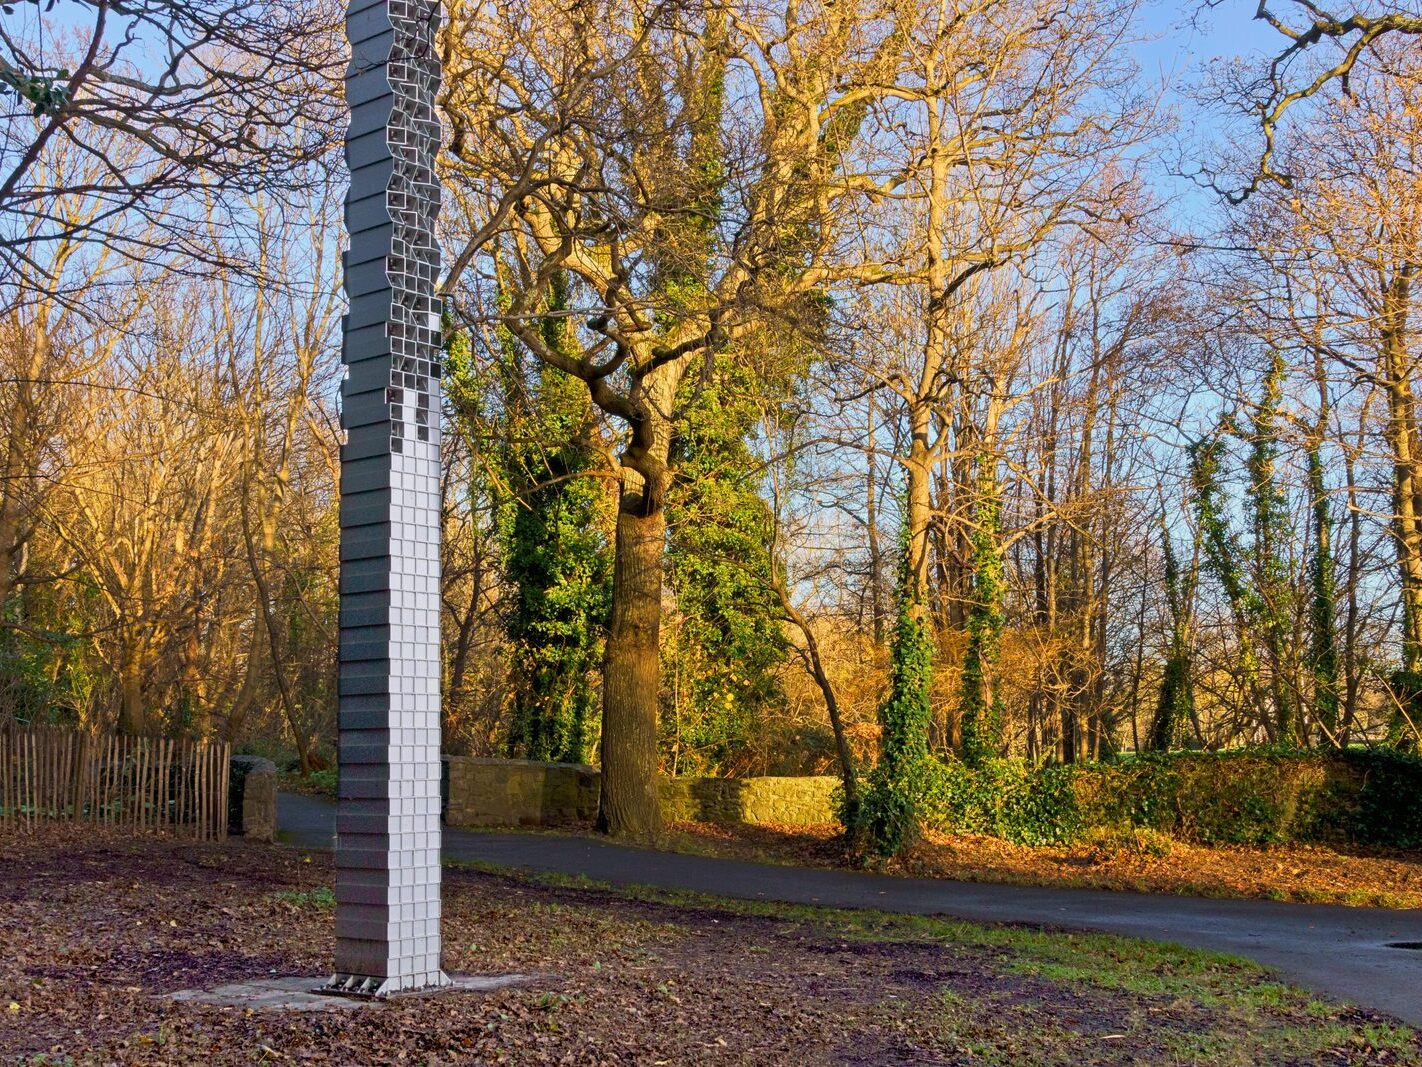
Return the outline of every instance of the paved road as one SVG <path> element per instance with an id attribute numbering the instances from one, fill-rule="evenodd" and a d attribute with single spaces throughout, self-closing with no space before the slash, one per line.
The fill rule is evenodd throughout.
<path id="1" fill-rule="evenodd" d="M 799 868 L 658 852 L 567 836 L 472 832 L 447 829 L 444 838 L 445 857 L 584 876 L 606 882 L 698 891 L 731 897 L 853 908 L 1100 931 L 1230 953 L 1258 961 L 1303 988 L 1382 1011 L 1422 1027 L 1422 951 L 1387 947 L 1390 942 L 1422 942 L 1422 910 L 1401 911 L 1255 901 L 1229 901 L 1084 890 L 990 885 Z M 278 822 L 283 841 L 306 848 L 330 848 L 333 841 L 334 802 L 284 793 L 279 798 Z"/>

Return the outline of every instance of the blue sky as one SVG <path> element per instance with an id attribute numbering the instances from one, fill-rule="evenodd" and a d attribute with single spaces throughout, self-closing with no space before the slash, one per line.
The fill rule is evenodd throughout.
<path id="1" fill-rule="evenodd" d="M 1134 46 L 1143 81 L 1168 87 L 1161 104 L 1179 117 L 1177 134 L 1158 147 L 1167 153 L 1151 171 L 1156 192 L 1170 203 L 1169 212 L 1189 230 L 1208 221 L 1221 204 L 1216 194 L 1171 171 L 1178 164 L 1188 171 L 1211 153 L 1212 145 L 1218 144 L 1224 118 L 1220 112 L 1202 108 L 1189 92 L 1202 84 L 1210 64 L 1244 60 L 1251 72 L 1262 71 L 1269 58 L 1277 54 L 1284 39 L 1268 25 L 1254 19 L 1258 0 L 1224 0 L 1213 8 L 1205 8 L 1201 0 L 1144 2 L 1137 16 L 1137 35 L 1150 38 Z"/>
<path id="2" fill-rule="evenodd" d="M 1138 48 L 1145 75 L 1150 76 L 1162 72 L 1190 78 L 1194 69 L 1214 60 L 1243 56 L 1257 59 L 1275 53 L 1282 38 L 1271 28 L 1253 18 L 1257 5 L 1255 0 L 1227 0 L 1215 8 L 1201 13 L 1199 3 L 1150 3 L 1142 9 L 1140 19 L 1145 32 L 1159 39 Z"/>

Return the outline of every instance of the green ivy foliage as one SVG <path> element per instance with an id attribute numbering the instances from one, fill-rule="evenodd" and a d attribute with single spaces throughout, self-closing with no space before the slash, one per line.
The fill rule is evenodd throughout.
<path id="1" fill-rule="evenodd" d="M 77 642 L 65 635 L 54 634 L 55 648 L 18 631 L 6 631 L 0 638 L 0 721 L 11 719 L 19 722 L 52 725 L 78 725 L 77 706 L 72 687 L 83 682 L 82 663 L 70 653 L 70 647 Z M 77 677 L 71 678 L 69 671 L 79 672 Z"/>
<path id="2" fill-rule="evenodd" d="M 1156 751 L 1167 751 L 1177 743 L 1184 724 L 1194 715 L 1194 697 L 1189 630 L 1190 603 L 1193 593 L 1192 580 L 1182 578 L 1169 531 L 1162 523 L 1162 541 L 1164 556 L 1164 582 L 1167 606 L 1171 624 L 1171 634 L 1157 707 L 1148 732 L 1147 748 Z"/>
<path id="3" fill-rule="evenodd" d="M 86 618 L 93 618 L 100 595 L 92 579 L 78 575 L 71 583 L 35 583 L 0 607 L 4 624 L 0 629 L 0 722 L 11 720 L 26 723 L 73 726 L 81 723 L 85 709 L 94 706 L 97 691 L 106 681 L 94 674 L 84 653 Z M 35 620 L 45 620 L 52 629 L 39 629 Z"/>
<path id="4" fill-rule="evenodd" d="M 933 643 L 922 591 L 910 572 L 906 527 L 901 534 L 896 626 L 891 640 L 890 690 L 879 710 L 881 737 L 879 761 L 869 775 L 858 813 L 842 812 L 852 836 L 863 837 L 874 850 L 885 856 L 894 855 L 918 835 L 925 800 L 933 789 L 934 773 L 928 751 L 928 733 L 932 715 Z"/>
<path id="5" fill-rule="evenodd" d="M 1265 844 L 1288 839 L 1309 819 L 1309 798 L 1324 780 L 1321 766 L 1309 761 L 1290 760 L 1263 749 L 1223 754 L 1150 753 L 1139 758 L 1091 767 L 1078 783 L 1078 796 L 1084 819 L 1091 825 L 1148 828 L 1197 843 Z"/>
<path id="6" fill-rule="evenodd" d="M 60 68 L 51 75 L 26 75 L 0 63 L 0 85 L 6 85 L 21 98 L 31 105 L 34 115 L 54 114 L 66 108 L 70 102 L 69 71 Z"/>
<path id="7" fill-rule="evenodd" d="M 997 756 L 1002 746 L 1003 701 L 992 676 L 998 661 L 1005 618 L 1005 566 L 1002 549 L 1001 493 L 993 460 L 988 456 L 978 457 L 978 493 L 971 545 L 972 602 L 967 621 L 968 640 L 962 674 L 960 703 L 963 760 L 971 766 L 980 765 Z"/>
<path id="8" fill-rule="evenodd" d="M 1283 749 L 1255 748 L 1216 753 L 1157 753 L 1084 768 L 1073 783 L 1082 826 L 1127 826 L 1157 830 L 1182 840 L 1203 843 L 1265 844 L 1289 841 L 1340 841 L 1404 848 L 1422 845 L 1422 814 L 1415 800 L 1422 788 L 1422 759 L 1384 749 L 1355 749 L 1314 752 Z"/>
<path id="9" fill-rule="evenodd" d="M 675 474 L 667 499 L 669 584 L 675 596 L 680 626 L 664 645 L 664 676 L 673 680 L 662 721 L 662 743 L 670 764 L 680 773 L 726 773 L 757 741 L 768 710 L 784 704 L 778 673 L 788 653 L 778 601 L 771 589 L 774 574 L 772 514 L 760 495 L 763 465 L 752 449 L 764 404 L 786 387 L 779 346 L 760 338 L 712 348 L 681 382 L 676 401 L 676 423 L 670 458 Z M 688 75 L 686 106 L 687 140 L 682 192 L 686 209 L 666 213 L 651 257 L 662 307 L 661 324 L 669 329 L 684 312 L 704 313 L 717 250 L 727 171 L 723 157 L 727 59 L 731 55 L 724 12 L 708 12 L 701 56 Z"/>
<path id="10" fill-rule="evenodd" d="M 1338 726 L 1341 682 L 1337 642 L 1336 602 L 1338 593 L 1335 558 L 1333 552 L 1333 521 L 1327 493 L 1319 444 L 1315 441 L 1310 443 L 1307 454 L 1309 487 L 1313 500 L 1314 524 L 1314 542 L 1309 564 L 1311 595 L 1308 661 L 1314 680 L 1314 715 L 1327 732 L 1332 733 Z"/>
<path id="11" fill-rule="evenodd" d="M 1249 478 L 1243 503 L 1253 535 L 1246 549 L 1232 530 L 1221 482 L 1226 443 L 1219 437 L 1195 443 L 1188 451 L 1194 504 L 1205 554 L 1206 567 L 1224 591 L 1236 620 L 1241 675 L 1255 700 L 1268 702 L 1273 712 L 1265 719 L 1271 741 L 1281 744 L 1298 744 L 1304 741 L 1295 695 L 1288 680 L 1290 663 L 1297 663 L 1293 637 L 1294 589 L 1284 551 L 1293 536 L 1285 494 L 1277 478 L 1286 365 L 1277 353 L 1264 380 L 1263 392 L 1246 431 L 1227 421 L 1224 429 L 1249 445 L 1245 468 Z"/>
<path id="12" fill-rule="evenodd" d="M 510 593 L 504 624 L 509 644 L 511 719 L 506 744 L 509 754 L 544 761 L 585 762 L 596 738 L 598 674 L 611 602 L 612 560 L 603 514 L 608 506 L 602 482 L 592 474 L 598 462 L 591 444 L 592 415 L 585 385 L 560 371 L 529 359 L 507 331 L 499 331 L 498 385 L 476 378 L 466 334 L 447 330 L 446 377 L 454 417 L 480 423 L 477 433 L 491 438 L 484 460 L 490 466 L 503 577 Z M 566 280 L 557 276 L 551 287 L 542 328 L 546 344 L 564 348 L 574 343 L 561 312 L 567 301 Z"/>
<path id="13" fill-rule="evenodd" d="M 708 382 L 688 383 L 672 454 L 676 477 L 667 501 L 670 537 L 669 578 L 682 622 L 677 642 L 668 644 L 669 674 L 678 679 L 681 698 L 672 715 L 664 716 L 664 744 L 676 743 L 680 757 L 677 769 L 688 773 L 721 771 L 754 741 L 766 711 L 785 701 L 778 673 L 788 653 L 779 604 L 771 588 L 776 564 L 770 553 L 773 516 L 758 492 L 761 465 L 749 445 L 759 415 L 752 372 L 736 360 L 720 355 Z"/>
<path id="14" fill-rule="evenodd" d="M 1415 755 L 1422 749 L 1422 743 L 1410 724 L 1422 721 L 1422 672 L 1399 668 L 1387 677 L 1392 696 L 1402 706 L 1395 710 L 1389 721 L 1386 742 L 1389 747 L 1401 752 L 1409 752 Z"/>
<path id="15" fill-rule="evenodd" d="M 915 812 L 925 826 L 945 832 L 985 834 L 1028 845 L 1068 844 L 1101 829 L 1153 830 L 1180 840 L 1203 844 L 1261 844 L 1320 841 L 1403 848 L 1422 847 L 1422 758 L 1386 749 L 1348 749 L 1323 752 L 1261 748 L 1214 753 L 1192 752 L 1147 753 L 1095 764 L 1029 766 L 1019 760 L 989 759 L 974 767 L 954 759 L 923 761 L 916 779 Z"/>
<path id="16" fill-rule="evenodd" d="M 1283 743 L 1302 742 L 1294 693 L 1280 673 L 1292 639 L 1294 590 L 1284 552 L 1292 533 L 1286 494 L 1279 482 L 1280 424 L 1283 417 L 1283 387 L 1287 369 L 1282 353 L 1275 353 L 1264 382 L 1263 394 L 1252 416 L 1249 436 L 1250 448 L 1247 466 L 1249 481 L 1248 497 L 1254 528 L 1252 551 L 1258 607 L 1257 624 L 1264 633 L 1274 669 L 1272 691 L 1279 740 Z"/>
<path id="17" fill-rule="evenodd" d="M 611 607 L 612 557 L 599 512 L 606 506 L 604 486 L 591 474 L 597 461 L 588 441 L 592 413 L 585 385 L 559 370 L 540 364 L 524 409 L 514 411 L 502 458 L 505 491 L 498 519 L 504 574 L 514 596 L 504 625 L 511 646 L 513 713 L 508 743 L 510 751 L 535 760 L 585 762 L 595 735 L 597 704 L 595 684 Z M 551 314 L 544 322 L 545 341 L 556 348 L 569 346 L 566 319 Z M 566 292 L 555 282 L 549 310 L 557 313 L 566 306 Z"/>
<path id="18" fill-rule="evenodd" d="M 1346 766 L 1351 773 L 1348 780 L 1331 791 L 1328 804 L 1320 814 L 1320 829 L 1325 835 L 1340 836 L 1354 843 L 1411 849 L 1422 848 L 1422 804 L 1417 803 L 1422 794 L 1422 759 L 1415 754 L 1386 749 L 1345 749 L 1329 756 L 1335 766 Z"/>
<path id="19" fill-rule="evenodd" d="M 501 509 L 500 524 L 504 574 L 512 590 L 512 603 L 505 625 L 511 647 L 514 708 L 509 737 L 509 750 L 535 760 L 586 762 L 594 739 L 597 708 L 595 677 L 600 664 L 611 598 L 611 568 L 606 538 L 594 518 L 602 505 L 600 485 L 592 478 L 576 478 L 587 459 L 575 449 L 561 448 L 548 456 L 547 477 L 531 474 L 519 488 L 520 496 Z"/>
<path id="20" fill-rule="evenodd" d="M 1075 839 L 1083 829 L 1073 787 L 1075 772 L 1072 766 L 1054 765 L 1034 769 L 1021 760 L 987 757 L 972 765 L 951 757 L 933 761 L 923 799 L 924 823 L 945 832 L 984 834 L 1027 845 L 1063 844 Z"/>

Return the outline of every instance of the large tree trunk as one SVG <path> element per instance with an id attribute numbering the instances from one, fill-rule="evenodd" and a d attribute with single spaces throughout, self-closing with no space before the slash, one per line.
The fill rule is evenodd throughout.
<path id="1" fill-rule="evenodd" d="M 148 734 L 150 726 L 145 689 L 143 682 L 144 669 L 143 656 L 138 644 L 138 639 L 133 639 L 124 650 L 119 670 L 120 700 L 117 728 L 119 733 L 128 736 L 140 736 Z"/>
<path id="2" fill-rule="evenodd" d="M 1389 407 L 1386 436 L 1392 452 L 1394 471 L 1394 535 L 1401 588 L 1403 635 L 1403 689 L 1388 732 L 1390 743 L 1416 746 L 1418 724 L 1413 720 L 1418 703 L 1417 680 L 1422 673 L 1422 459 L 1412 383 L 1412 369 L 1407 341 L 1407 325 L 1413 268 L 1401 269 L 1384 292 L 1382 341 L 1385 387 Z"/>
<path id="3" fill-rule="evenodd" d="M 643 494 L 639 486 L 632 491 L 624 484 L 617 518 L 612 615 L 605 656 L 601 756 L 601 794 L 598 829 L 616 836 L 653 837 L 661 830 L 657 780 L 657 723 L 660 682 L 659 638 L 666 512 L 659 504 L 643 515 Z"/>
<path id="4" fill-rule="evenodd" d="M 686 364 L 681 361 L 654 368 L 634 389 L 639 416 L 632 424 L 632 440 L 624 454 L 615 543 L 612 616 L 605 650 L 601 750 L 601 792 L 597 829 L 615 837 L 655 838 L 661 831 L 658 779 L 657 727 L 660 691 L 660 628 L 666 527 L 665 497 L 670 478 L 669 460 L 672 430 L 671 407 Z"/>

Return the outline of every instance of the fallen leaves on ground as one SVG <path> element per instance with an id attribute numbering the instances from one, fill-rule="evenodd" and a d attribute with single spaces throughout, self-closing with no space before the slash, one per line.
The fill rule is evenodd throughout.
<path id="1" fill-rule="evenodd" d="M 1422 1064 L 1422 1045 L 1413 1033 L 1376 1014 L 1310 1001 L 1246 963 L 1098 935 L 1053 934 L 913 918 L 620 892 L 587 885 L 548 885 L 520 876 L 459 869 L 445 872 L 445 966 L 458 973 L 531 973 L 528 986 L 400 999 L 355 1011 L 263 1012 L 171 1001 L 164 993 L 267 976 L 328 974 L 333 934 L 330 857 L 271 846 L 123 839 L 99 830 L 53 828 L 0 841 L 0 1062 L 102 1064 L 400 1063 L 737 1064 L 1005 1064 L 1250 1063 Z"/>

